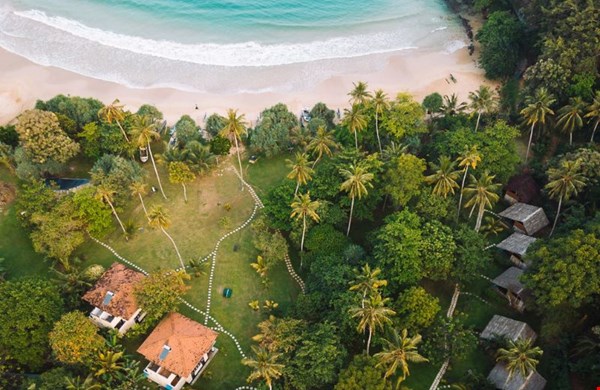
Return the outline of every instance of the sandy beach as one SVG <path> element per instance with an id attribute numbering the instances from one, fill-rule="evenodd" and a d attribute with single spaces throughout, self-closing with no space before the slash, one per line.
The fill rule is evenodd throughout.
<path id="1" fill-rule="evenodd" d="M 128 110 L 134 111 L 144 103 L 153 104 L 161 110 L 170 124 L 176 121 L 181 115 L 188 114 L 201 123 L 205 113 L 224 113 L 227 108 L 238 108 L 249 121 L 254 121 L 258 114 L 263 109 L 279 102 L 287 104 L 293 113 L 321 101 L 334 109 L 348 107 L 347 93 L 352 87 L 352 83 L 360 80 L 367 82 L 371 90 L 382 88 L 390 97 L 401 91 L 409 91 L 419 101 L 429 93 L 437 92 L 443 95 L 455 93 L 465 101 L 469 91 L 475 90 L 482 84 L 491 84 L 483 78 L 483 71 L 476 66 L 477 51 L 470 57 L 466 47 L 450 53 L 413 50 L 346 60 L 349 65 L 364 62 L 378 66 L 348 66 L 348 72 L 344 72 L 344 62 L 335 65 L 343 67 L 337 75 L 311 85 L 304 85 L 294 90 L 256 93 L 197 93 L 169 88 L 136 89 L 110 82 L 87 77 L 58 68 L 39 65 L 0 48 L 0 124 L 10 123 L 21 111 L 33 107 L 37 99 L 46 100 L 58 94 L 68 94 L 73 96 L 94 97 L 108 104 L 118 97 Z M 451 73 L 456 78 L 456 83 L 448 82 Z M 243 85 L 243 72 L 240 72 L 240 84 Z M 275 67 L 272 72 L 280 71 Z M 319 66 L 329 66 L 325 63 Z"/>

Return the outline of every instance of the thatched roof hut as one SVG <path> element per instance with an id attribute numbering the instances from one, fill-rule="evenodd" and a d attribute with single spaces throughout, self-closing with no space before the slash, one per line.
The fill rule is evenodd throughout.
<path id="1" fill-rule="evenodd" d="M 514 320 L 500 315 L 494 315 L 480 335 L 480 339 L 492 340 L 497 337 L 502 337 L 514 341 L 521 339 L 531 339 L 533 343 L 537 337 L 537 335 L 529 325 L 523 322 Z"/>
<path id="2" fill-rule="evenodd" d="M 525 235 L 524 234 L 515 232 L 510 236 L 501 242 L 496 245 L 497 248 L 504 250 L 512 254 L 522 257 L 526 254 L 528 247 L 536 241 L 536 238 Z"/>
<path id="3" fill-rule="evenodd" d="M 525 379 L 519 372 L 515 372 L 511 377 L 504 363 L 498 363 L 491 371 L 488 376 L 487 379 L 499 389 L 504 390 L 543 390 L 547 382 L 537 371 L 532 371 Z"/>
<path id="4" fill-rule="evenodd" d="M 528 235 L 532 235 L 549 225 L 549 221 L 545 214 L 544 210 L 540 207 L 535 206 L 523 203 L 516 203 L 499 214 L 499 215 L 513 221 L 513 226 L 516 231 L 522 232 Z"/>
<path id="5" fill-rule="evenodd" d="M 524 301 L 526 293 L 525 287 L 520 280 L 520 278 L 524 271 L 516 267 L 510 267 L 505 271 L 494 279 L 492 282 L 500 293 L 508 299 L 509 304 L 517 310 L 522 311 L 525 309 L 525 305 Z"/>
<path id="6" fill-rule="evenodd" d="M 505 188 L 505 194 L 504 199 L 511 204 L 519 202 L 524 203 L 529 203 L 533 202 L 539 198 L 540 188 L 531 174 L 527 173 L 521 173 L 523 174 L 516 175 L 510 178 Z"/>

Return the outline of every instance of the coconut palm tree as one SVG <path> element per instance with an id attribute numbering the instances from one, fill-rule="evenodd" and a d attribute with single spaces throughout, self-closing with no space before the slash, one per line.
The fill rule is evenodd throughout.
<path id="1" fill-rule="evenodd" d="M 147 218 L 148 214 L 143 198 L 143 196 L 147 194 L 147 188 L 146 184 L 141 181 L 134 181 L 131 185 L 130 187 L 131 195 L 135 197 L 138 197 L 141 203 L 144 212 Z"/>
<path id="2" fill-rule="evenodd" d="M 152 121 L 150 117 L 135 115 L 132 126 L 132 131 L 136 145 L 141 148 L 147 148 L 162 196 L 167 199 L 163 189 L 159 173 L 158 172 L 151 147 L 151 142 L 160 139 L 160 135 L 156 129 L 156 125 L 154 121 Z"/>
<path id="3" fill-rule="evenodd" d="M 492 90 L 487 86 L 481 85 L 477 91 L 471 92 L 469 94 L 469 99 L 472 101 L 469 107 L 477 113 L 477 120 L 475 130 L 477 132 L 480 120 L 482 114 L 491 112 L 496 106 L 496 99 L 494 94 Z"/>
<path id="4" fill-rule="evenodd" d="M 294 194 L 296 196 L 299 188 L 301 184 L 304 185 L 312 179 L 313 170 L 310 165 L 310 162 L 306 153 L 298 153 L 297 151 L 294 162 L 288 159 L 286 161 L 288 165 L 292 170 L 287 176 L 287 178 L 292 180 L 296 180 L 296 186 Z"/>
<path id="5" fill-rule="evenodd" d="M 527 378 L 530 373 L 536 370 L 536 367 L 539 362 L 539 358 L 543 353 L 540 347 L 532 347 L 532 339 L 520 339 L 516 341 L 510 340 L 506 349 L 501 347 L 497 352 L 497 361 L 506 363 L 506 367 L 510 378 L 517 372 L 524 378 Z"/>
<path id="6" fill-rule="evenodd" d="M 490 175 L 488 171 L 484 171 L 479 178 L 475 178 L 471 173 L 470 178 L 471 184 L 463 190 L 469 199 L 465 204 L 465 208 L 472 208 L 471 214 L 477 206 L 478 210 L 477 219 L 475 229 L 478 233 L 480 229 L 484 213 L 486 208 L 492 208 L 494 203 L 498 201 L 499 197 L 497 193 L 500 187 L 500 184 L 492 182 L 496 175 Z"/>
<path id="7" fill-rule="evenodd" d="M 168 233 L 166 230 L 171 224 L 171 222 L 167 213 L 162 206 L 152 206 L 148 214 L 148 223 L 152 228 L 159 229 L 166 235 L 171 242 L 175 250 L 181 265 L 181 269 L 185 274 L 185 266 L 182 257 L 176 244 L 172 237 Z"/>
<path id="8" fill-rule="evenodd" d="M 258 273 L 261 278 L 266 278 L 269 270 L 269 264 L 265 261 L 263 257 L 259 255 L 255 263 L 251 263 L 250 266 Z"/>
<path id="9" fill-rule="evenodd" d="M 348 193 L 348 195 L 351 199 L 351 206 L 347 231 L 347 236 L 349 235 L 352 219 L 354 204 L 356 198 L 360 199 L 368 194 L 367 187 L 373 188 L 371 182 L 375 176 L 371 173 L 367 172 L 365 168 L 354 165 L 350 165 L 349 169 L 341 169 L 340 172 L 346 180 L 340 185 L 340 190 Z"/>
<path id="10" fill-rule="evenodd" d="M 383 329 L 385 324 L 391 324 L 392 322 L 390 317 L 396 314 L 392 309 L 386 307 L 390 300 L 389 298 L 384 298 L 378 293 L 375 294 L 366 299 L 363 306 L 353 307 L 348 310 L 353 318 L 358 318 L 359 322 L 357 329 L 360 333 L 364 333 L 368 329 L 367 347 L 366 350 L 368 356 L 373 333 L 378 329 Z"/>
<path id="11" fill-rule="evenodd" d="M 410 374 L 408 362 L 418 363 L 429 361 L 417 352 L 417 345 L 423 340 L 419 334 L 413 337 L 409 337 L 407 329 L 403 329 L 400 336 L 396 329 L 392 329 L 392 340 L 384 339 L 385 345 L 383 351 L 374 355 L 379 361 L 377 365 L 378 367 L 382 366 L 386 367 L 385 378 L 389 378 L 395 374 L 399 367 L 402 371 L 399 377 L 395 389 L 399 389 L 401 384 Z"/>
<path id="12" fill-rule="evenodd" d="M 372 295 L 378 293 L 379 288 L 387 285 L 387 280 L 379 278 L 381 271 L 380 267 L 372 270 L 367 262 L 361 269 L 361 271 L 354 269 L 353 271 L 355 276 L 354 280 L 350 282 L 351 285 L 349 289 L 351 291 L 355 291 L 362 292 L 362 299 L 361 303 L 363 307 L 367 294 Z"/>
<path id="13" fill-rule="evenodd" d="M 466 110 L 467 106 L 466 102 L 460 102 L 459 104 L 457 95 L 453 93 L 451 96 L 446 95 L 443 97 L 444 101 L 440 111 L 446 116 L 453 116 L 457 114 L 462 113 Z"/>
<path id="14" fill-rule="evenodd" d="M 564 132 L 569 133 L 570 145 L 572 145 L 573 132 L 583 126 L 583 120 L 582 116 L 586 107 L 584 101 L 579 97 L 569 98 L 569 104 L 560 109 L 557 124 Z"/>
<path id="15" fill-rule="evenodd" d="M 306 229 L 306 216 L 310 217 L 314 222 L 319 222 L 320 217 L 317 213 L 317 209 L 321 206 L 319 201 L 311 201 L 310 196 L 310 192 L 305 193 L 307 194 L 295 195 L 294 200 L 291 205 L 292 210 L 291 217 L 293 218 L 302 219 L 303 227 L 301 242 L 301 252 L 303 252 L 303 246 L 305 237 Z"/>
<path id="16" fill-rule="evenodd" d="M 338 145 L 334 138 L 333 132 L 328 131 L 325 126 L 319 126 L 314 137 L 312 138 L 307 147 L 310 152 L 317 155 L 317 157 L 312 166 L 314 167 L 324 154 L 331 158 L 332 154 L 332 149 L 337 148 Z"/>
<path id="17" fill-rule="evenodd" d="M 526 96 L 525 101 L 526 107 L 522 109 L 520 113 L 523 117 L 526 124 L 531 126 L 526 155 L 526 163 L 528 159 L 533 136 L 534 128 L 537 124 L 545 125 L 546 121 L 546 116 L 550 115 L 554 115 L 554 111 L 549 107 L 555 103 L 553 95 L 549 93 L 547 89 L 541 86 L 536 92 L 534 96 Z"/>
<path id="18" fill-rule="evenodd" d="M 254 354 L 254 358 L 246 358 L 242 359 L 242 364 L 251 368 L 253 370 L 247 379 L 248 383 L 261 379 L 265 381 L 269 389 L 272 390 L 272 382 L 280 377 L 285 366 L 276 362 L 281 355 L 280 353 L 270 352 L 262 347 L 252 346 L 252 350 Z"/>
<path id="19" fill-rule="evenodd" d="M 375 111 L 375 115 L 376 133 L 380 154 L 383 152 L 379 132 L 379 126 L 378 128 L 379 120 L 379 116 L 385 112 L 390 109 L 390 104 L 386 94 L 380 89 L 376 90 L 373 98 L 371 102 Z"/>
<path id="20" fill-rule="evenodd" d="M 124 367 L 122 359 L 124 354 L 125 353 L 121 351 L 106 350 L 104 351 L 100 351 L 96 360 L 95 359 L 95 364 L 94 375 L 97 377 L 104 377 L 112 375 L 114 373 L 121 371 Z"/>
<path id="21" fill-rule="evenodd" d="M 244 186 L 243 175 L 240 152 L 239 145 L 241 142 L 241 137 L 247 133 L 247 125 L 244 114 L 238 115 L 238 110 L 228 109 L 224 125 L 219 134 L 223 137 L 233 140 L 235 145 L 238 159 L 241 184 L 241 189 L 243 192 Z"/>
<path id="22" fill-rule="evenodd" d="M 429 183 L 434 185 L 432 192 L 434 194 L 445 198 L 450 194 L 454 195 L 455 189 L 459 187 L 457 181 L 461 171 L 455 170 L 455 162 L 446 156 L 440 156 L 439 160 L 439 164 L 430 163 L 431 169 L 435 172 L 424 179 Z"/>
<path id="23" fill-rule="evenodd" d="M 462 154 L 458 157 L 457 161 L 459 162 L 458 166 L 463 169 L 463 176 L 460 193 L 458 206 L 457 219 L 460 214 L 461 205 L 462 205 L 463 194 L 465 183 L 469 168 L 476 169 L 477 165 L 481 160 L 481 156 L 477 150 L 477 146 L 475 145 L 470 148 L 466 147 L 465 148 Z"/>
<path id="24" fill-rule="evenodd" d="M 120 103 L 119 99 L 115 99 L 112 104 L 102 107 L 98 112 L 98 116 L 102 119 L 108 123 L 116 122 L 122 133 L 127 142 L 129 142 L 129 139 L 121 123 L 125 118 L 125 114 L 123 110 L 124 105 L 118 104 Z"/>
<path id="25" fill-rule="evenodd" d="M 600 123 L 600 90 L 595 92 L 595 95 L 591 103 L 587 107 L 587 113 L 585 114 L 585 118 L 589 118 L 589 121 L 594 123 L 592 134 L 590 139 L 590 143 L 593 143 L 595 134 L 598 126 Z"/>
<path id="26" fill-rule="evenodd" d="M 367 90 L 369 86 L 364 82 L 360 81 L 357 83 L 353 83 L 354 89 L 347 94 L 351 97 L 349 100 L 353 105 L 358 104 L 362 105 L 366 104 L 371 97 L 371 93 Z"/>
<path id="27" fill-rule="evenodd" d="M 358 151 L 358 143 L 357 136 L 358 132 L 364 130 L 367 125 L 366 117 L 363 112 L 361 108 L 358 104 L 353 104 L 351 109 L 344 109 L 343 125 L 347 127 L 350 131 L 350 132 L 354 134 L 356 151 Z"/>
<path id="28" fill-rule="evenodd" d="M 581 161 L 580 159 L 574 161 L 566 160 L 562 160 L 558 168 L 550 168 L 548 171 L 548 182 L 545 187 L 548 191 L 549 197 L 555 200 L 558 199 L 558 208 L 550 235 L 552 236 L 558 220 L 563 200 L 569 200 L 574 195 L 576 196 L 578 193 L 586 184 L 584 175 L 580 173 Z"/>
<path id="29" fill-rule="evenodd" d="M 117 220 L 127 240 L 128 235 L 126 230 L 113 204 L 114 198 L 116 191 L 110 187 L 106 185 L 101 185 L 96 188 L 96 192 L 95 197 L 102 202 L 109 205 L 111 209 L 113 214 Z"/>

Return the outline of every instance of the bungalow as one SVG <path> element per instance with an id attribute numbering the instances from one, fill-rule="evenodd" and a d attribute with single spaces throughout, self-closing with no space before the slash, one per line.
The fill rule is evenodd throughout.
<path id="1" fill-rule="evenodd" d="M 497 389 L 506 390 L 543 390 L 547 382 L 537 371 L 532 370 L 525 379 L 519 372 L 515 372 L 511 377 L 504 363 L 497 363 L 488 375 L 487 379 L 496 386 Z"/>
<path id="2" fill-rule="evenodd" d="M 520 268 L 526 268 L 527 264 L 523 261 L 523 257 L 526 253 L 530 245 L 536 241 L 536 238 L 532 237 L 516 232 L 495 246 L 498 248 L 504 250 L 510 254 L 510 259 L 514 264 Z"/>
<path id="3" fill-rule="evenodd" d="M 505 188 L 505 192 L 504 199 L 511 205 L 518 202 L 525 203 L 535 202 L 539 198 L 540 188 L 530 173 L 524 173 L 522 174 L 516 175 L 510 178 Z"/>
<path id="4" fill-rule="evenodd" d="M 171 313 L 161 321 L 138 349 L 137 352 L 144 356 L 150 363 L 144 368 L 144 374 L 148 379 L 169 390 L 179 390 L 187 383 L 192 384 L 196 381 L 218 351 L 215 345 L 218 333 L 178 313 Z"/>
<path id="5" fill-rule="evenodd" d="M 535 342 L 537 335 L 529 325 L 523 322 L 514 320 L 500 315 L 494 315 L 480 335 L 480 339 L 492 340 L 498 337 L 505 338 L 509 340 L 516 341 L 519 339 L 531 339 Z"/>
<path id="6" fill-rule="evenodd" d="M 514 230 L 531 236 L 550 224 L 546 216 L 543 209 L 539 207 L 523 203 L 516 203 L 511 206 L 498 215 L 513 221 L 513 226 Z"/>
<path id="7" fill-rule="evenodd" d="M 525 307 L 524 298 L 526 294 L 526 290 L 520 280 L 520 278 L 524 271 L 516 267 L 510 267 L 492 281 L 499 293 L 507 298 L 510 305 L 514 308 L 521 312 L 523 311 Z"/>
<path id="8" fill-rule="evenodd" d="M 92 289 L 84 294 L 83 299 L 94 307 L 89 316 L 94 323 L 101 327 L 116 329 L 123 334 L 136 323 L 141 322 L 145 315 L 138 306 L 133 292 L 134 286 L 145 277 L 142 273 L 134 271 L 118 263 L 114 263 L 100 278 Z"/>

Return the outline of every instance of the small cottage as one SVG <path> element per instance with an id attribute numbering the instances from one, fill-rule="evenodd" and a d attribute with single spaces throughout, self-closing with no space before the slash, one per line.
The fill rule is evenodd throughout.
<path id="1" fill-rule="evenodd" d="M 498 248 L 504 250 L 509 253 L 511 261 L 518 267 L 523 269 L 527 267 L 527 264 L 522 260 L 527 251 L 530 245 L 536 241 L 536 238 L 528 236 L 527 235 L 515 232 L 510 236 L 495 246 Z"/>
<path id="2" fill-rule="evenodd" d="M 534 342 L 537 337 L 537 335 L 529 325 L 523 322 L 515 320 L 499 315 L 494 315 L 480 335 L 480 339 L 492 340 L 498 337 L 514 341 L 521 339 L 530 339 Z"/>
<path id="3" fill-rule="evenodd" d="M 506 390 L 543 390 L 547 382 L 537 371 L 531 371 L 525 379 L 519 372 L 515 372 L 511 377 L 504 363 L 497 363 L 488 375 L 487 379 L 496 386 L 497 389 Z"/>
<path id="4" fill-rule="evenodd" d="M 130 269 L 119 263 L 114 263 L 100 278 L 91 290 L 90 290 L 83 295 L 83 300 L 91 304 L 94 308 L 89 315 L 91 320 L 98 326 L 106 328 L 117 329 L 119 333 L 123 334 L 136 323 L 141 322 L 145 315 L 138 306 L 133 292 L 134 286 L 142 280 L 145 276 L 141 273 Z"/>
<path id="5" fill-rule="evenodd" d="M 529 203 L 534 202 L 538 199 L 540 192 L 540 188 L 530 173 L 524 173 L 522 174 L 516 175 L 510 178 L 505 188 L 505 193 L 504 198 L 509 204 L 522 203 Z"/>
<path id="6" fill-rule="evenodd" d="M 514 230 L 531 236 L 550 224 L 546 216 L 543 209 L 539 207 L 523 203 L 516 203 L 511 206 L 499 214 L 500 216 L 513 221 L 513 226 Z"/>
<path id="7" fill-rule="evenodd" d="M 521 312 L 525 309 L 524 296 L 525 298 L 525 288 L 521 282 L 520 279 L 524 271 L 516 267 L 510 267 L 492 281 L 499 293 L 507 298 L 508 301 L 511 306 Z"/>
<path id="8" fill-rule="evenodd" d="M 160 322 L 137 350 L 142 355 L 150 362 L 144 369 L 144 374 L 148 379 L 169 390 L 179 390 L 187 383 L 193 385 L 218 351 L 215 345 L 218 333 L 178 313 L 171 313 Z"/>

